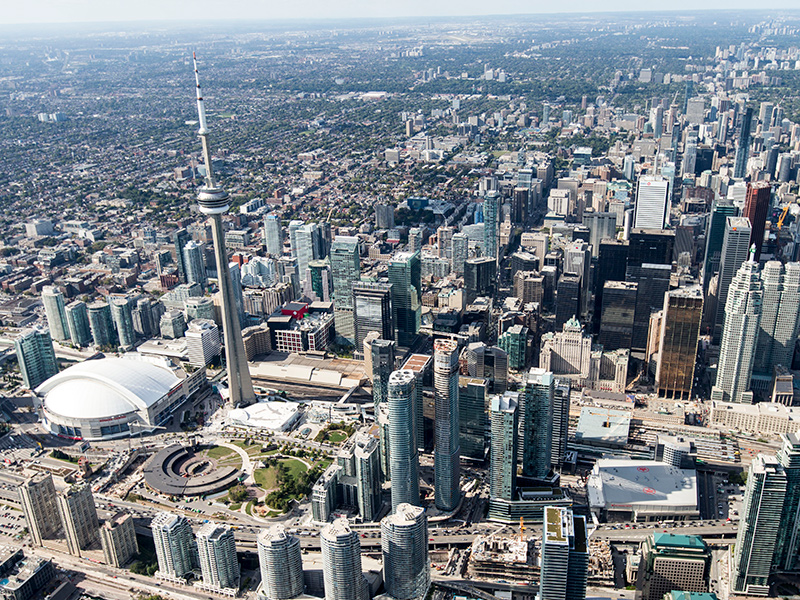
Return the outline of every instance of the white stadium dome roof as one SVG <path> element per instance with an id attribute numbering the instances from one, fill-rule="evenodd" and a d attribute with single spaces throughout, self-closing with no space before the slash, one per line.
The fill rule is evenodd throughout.
<path id="1" fill-rule="evenodd" d="M 144 361 L 120 358 L 105 358 L 86 361 L 70 367 L 48 379 L 35 390 L 37 394 L 44 397 L 44 407 L 48 412 L 65 417 L 79 419 L 99 419 L 117 416 L 148 409 L 181 381 L 169 369 Z"/>

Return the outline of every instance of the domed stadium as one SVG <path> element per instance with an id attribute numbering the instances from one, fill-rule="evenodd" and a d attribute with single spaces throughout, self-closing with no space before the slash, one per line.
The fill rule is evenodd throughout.
<path id="1" fill-rule="evenodd" d="M 70 367 L 45 381 L 35 391 L 42 421 L 52 434 L 74 439 L 103 440 L 148 432 L 167 422 L 178 407 L 206 381 L 204 369 L 199 370 L 188 377 L 180 378 L 167 361 L 147 360 L 136 355 L 128 358 L 107 358 L 86 361 Z M 177 370 L 178 375 L 184 375 L 183 371 Z"/>

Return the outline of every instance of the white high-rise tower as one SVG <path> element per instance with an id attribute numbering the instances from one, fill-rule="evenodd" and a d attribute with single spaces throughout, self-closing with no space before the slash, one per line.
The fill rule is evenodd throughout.
<path id="1" fill-rule="evenodd" d="M 236 297 L 232 282 L 222 226 L 221 216 L 228 211 L 230 205 L 228 193 L 217 186 L 214 178 L 210 150 L 208 142 L 208 130 L 197 65 L 196 56 L 193 56 L 196 81 L 197 103 L 200 128 L 198 134 L 201 140 L 206 171 L 205 184 L 199 189 L 198 200 L 200 211 L 211 218 L 215 257 L 222 303 L 221 307 L 224 338 L 228 370 L 229 400 L 234 405 L 246 405 L 254 402 L 256 398 L 248 368 L 236 305 Z"/>

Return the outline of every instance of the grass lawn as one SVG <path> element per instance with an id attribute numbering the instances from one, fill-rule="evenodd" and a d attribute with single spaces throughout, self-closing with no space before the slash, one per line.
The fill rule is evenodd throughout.
<path id="1" fill-rule="evenodd" d="M 296 459 L 286 459 L 281 461 L 289 470 L 290 474 L 295 477 L 307 471 L 308 469 L 306 465 L 302 462 Z"/>
<path id="2" fill-rule="evenodd" d="M 209 458 L 219 460 L 235 452 L 228 448 L 223 447 L 219 446 L 215 446 L 205 451 L 205 455 Z"/>
<path id="3" fill-rule="evenodd" d="M 323 467 L 321 468 L 325 469 L 332 464 L 332 460 L 330 459 L 324 459 L 320 461 L 319 460 L 319 464 Z"/>
<path id="4" fill-rule="evenodd" d="M 240 509 L 242 505 L 241 503 L 233 503 L 228 506 L 229 510 L 234 511 L 236 511 Z"/>
<path id="5" fill-rule="evenodd" d="M 270 490 L 278 487 L 277 478 L 277 470 L 273 467 L 269 467 L 262 469 L 256 469 L 254 473 L 254 479 L 259 488 L 266 490 Z M 304 463 L 295 459 L 285 459 L 280 461 L 284 465 L 288 468 L 291 475 L 295 477 L 309 470 Z"/>
<path id="6" fill-rule="evenodd" d="M 276 469 L 269 467 L 271 468 L 257 469 L 254 472 L 254 480 L 259 487 L 265 490 L 270 490 L 277 487 Z"/>
<path id="7" fill-rule="evenodd" d="M 329 432 L 327 436 L 328 440 L 332 443 L 340 443 L 346 440 L 348 436 L 345 432 L 339 431 L 334 430 Z"/>

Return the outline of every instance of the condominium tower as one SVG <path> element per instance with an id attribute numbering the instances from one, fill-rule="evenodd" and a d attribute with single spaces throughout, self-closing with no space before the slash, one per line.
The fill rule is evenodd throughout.
<path id="1" fill-rule="evenodd" d="M 62 539 L 62 526 L 56 503 L 56 493 L 51 473 L 37 473 L 23 482 L 18 489 L 20 501 L 32 542 L 35 546 L 43 546 L 47 542 Z"/>
<path id="2" fill-rule="evenodd" d="M 301 594 L 304 588 L 304 582 L 302 558 L 299 538 L 288 534 L 282 524 L 276 524 L 267 529 L 261 531 L 257 539 L 259 561 L 262 581 L 260 590 L 260 594 L 267 600 L 283 600 L 293 598 Z"/>
<path id="3" fill-rule="evenodd" d="M 417 600 L 425 597 L 430 585 L 430 562 L 428 554 L 428 536 L 427 519 L 424 508 L 405 503 L 396 506 L 395 512 L 381 520 L 381 540 L 384 570 L 384 581 L 387 594 L 396 600 Z"/>
<path id="4" fill-rule="evenodd" d="M 233 530 L 228 526 L 210 522 L 203 525 L 198 531 L 196 536 L 198 553 L 204 587 L 213 590 L 238 590 L 240 573 Z"/>
<path id="5" fill-rule="evenodd" d="M 99 524 L 94 500 L 90 486 L 86 483 L 78 483 L 71 486 L 57 495 L 56 500 L 58 510 L 64 529 L 68 550 L 73 556 L 81 556 L 81 551 L 86 550 L 96 545 L 99 540 L 98 535 Z"/>
<path id="6" fill-rule="evenodd" d="M 323 563 L 323 572 L 325 595 L 325 600 L 368 600 L 368 595 L 367 585 L 362 573 L 360 541 L 359 534 L 351 529 L 347 519 L 339 518 L 324 527 L 320 535 L 320 540 Z"/>
<path id="7" fill-rule="evenodd" d="M 389 459 L 391 479 L 391 499 L 393 512 L 402 504 L 420 505 L 419 480 L 419 468 L 414 409 L 415 389 L 417 381 L 413 371 L 401 370 L 391 373 L 388 383 L 388 397 L 389 419 L 388 429 L 389 439 Z"/>
<path id="8" fill-rule="evenodd" d="M 434 383 L 435 405 L 435 502 L 438 509 L 444 511 L 451 511 L 457 506 L 460 498 L 460 455 L 459 432 L 458 343 L 452 340 L 441 339 L 434 341 Z"/>
<path id="9" fill-rule="evenodd" d="M 182 579 L 199 565 L 197 548 L 191 526 L 185 517 L 166 511 L 157 514 L 151 521 L 151 528 L 159 567 L 158 574 L 161 578 L 176 580 Z"/>

